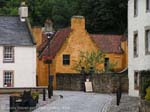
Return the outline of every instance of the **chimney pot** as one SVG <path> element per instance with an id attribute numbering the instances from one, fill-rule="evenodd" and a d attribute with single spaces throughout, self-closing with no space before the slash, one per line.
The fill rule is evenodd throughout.
<path id="1" fill-rule="evenodd" d="M 19 8 L 19 12 L 20 20 L 23 22 L 25 22 L 25 20 L 28 16 L 28 8 L 26 4 L 24 3 L 26 2 L 21 2 L 21 6 Z"/>
<path id="2" fill-rule="evenodd" d="M 54 31 L 53 27 L 53 23 L 51 19 L 47 19 L 44 26 L 44 32 L 53 32 Z"/>

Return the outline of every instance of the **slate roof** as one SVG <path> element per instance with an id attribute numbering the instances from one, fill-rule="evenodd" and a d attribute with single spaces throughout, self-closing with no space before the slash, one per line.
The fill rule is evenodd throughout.
<path id="1" fill-rule="evenodd" d="M 94 34 L 96 35 L 92 34 L 90 36 L 93 41 L 94 42 L 95 42 L 97 46 L 102 52 L 107 53 L 114 53 L 119 54 L 123 53 L 123 50 L 121 48 L 121 42 L 124 41 L 125 41 L 125 37 L 122 35 L 110 35 Z M 66 28 L 59 30 L 55 35 L 52 40 L 50 44 L 50 59 L 53 59 L 62 46 L 64 42 L 71 32 L 71 29 L 69 28 Z M 47 49 L 48 43 L 46 39 L 38 48 L 39 56 L 40 59 L 42 56 L 46 56 L 48 55 L 48 51 Z M 43 34 L 43 38 L 46 38 L 46 35 Z"/>
<path id="2" fill-rule="evenodd" d="M 5 45 L 20 46 L 30 46 L 35 45 L 35 44 L 30 28 L 28 21 L 26 22 L 21 22 L 19 18 L 19 16 L 0 16 L 0 45 Z"/>

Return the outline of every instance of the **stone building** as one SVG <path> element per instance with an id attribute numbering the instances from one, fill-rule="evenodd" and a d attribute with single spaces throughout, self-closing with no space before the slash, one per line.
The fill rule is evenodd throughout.
<path id="1" fill-rule="evenodd" d="M 129 78 L 129 95 L 134 96 L 139 96 L 139 76 L 140 76 L 139 72 L 143 70 L 149 70 L 150 68 L 150 18 L 150 0 L 129 0 L 128 3 L 128 47 L 129 51 L 128 55 L 129 61 L 128 68 L 129 68 L 128 72 Z"/>
<path id="2" fill-rule="evenodd" d="M 105 60 L 109 62 L 113 62 L 117 61 L 117 66 L 114 68 L 119 71 L 122 70 L 127 67 L 127 43 L 126 38 L 122 35 L 112 35 L 94 34 L 90 34 L 86 31 L 85 26 L 85 18 L 82 16 L 73 16 L 71 20 L 71 27 L 65 28 L 58 31 L 57 32 L 52 40 L 50 44 L 50 57 L 48 58 L 52 59 L 51 68 L 51 72 L 54 76 L 54 87 L 56 87 L 56 73 L 76 73 L 76 71 L 72 69 L 73 63 L 74 65 L 74 60 L 78 60 L 80 55 L 80 51 L 95 51 L 99 50 L 105 53 L 107 59 Z M 43 63 L 45 55 L 46 57 L 48 53 L 47 46 L 47 41 L 43 39 L 41 40 L 43 40 L 41 44 L 38 48 L 38 52 L 40 55 L 38 62 L 38 68 L 39 68 L 37 72 L 38 76 L 38 84 L 41 86 L 47 85 L 48 79 L 47 65 Z M 46 39 L 46 35 L 44 35 L 44 31 L 41 37 Z M 36 31 L 36 28 L 32 30 Z"/>
<path id="3" fill-rule="evenodd" d="M 20 7 L 20 15 L 18 16 L 0 16 L 0 58 L 0 87 L 5 87 L 3 88 L 10 87 L 8 88 L 19 87 L 36 87 L 36 44 L 34 40 L 29 22 L 27 19 L 27 7 L 23 6 L 24 7 Z M 26 12 L 21 12 L 24 11 Z M 25 15 L 23 14 L 26 13 Z"/>

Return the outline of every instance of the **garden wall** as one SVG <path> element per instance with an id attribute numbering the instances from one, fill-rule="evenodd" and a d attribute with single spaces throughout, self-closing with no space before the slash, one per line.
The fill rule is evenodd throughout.
<path id="1" fill-rule="evenodd" d="M 140 105 L 140 112 L 150 112 L 150 101 L 141 100 Z"/>
<path id="2" fill-rule="evenodd" d="M 95 74 L 91 76 L 91 80 L 93 85 L 93 88 L 94 92 L 103 93 L 113 93 L 115 92 L 117 87 L 119 84 L 119 77 L 117 76 L 121 76 L 121 87 L 123 92 L 128 92 L 128 79 L 127 74 L 121 74 L 107 73 L 104 73 L 100 74 Z M 79 91 L 83 91 L 84 89 L 84 80 L 85 80 L 83 75 L 79 74 L 71 74 L 65 73 L 67 74 L 63 73 L 59 74 L 61 73 L 57 74 L 56 73 L 57 85 L 57 90 L 68 90 Z"/>

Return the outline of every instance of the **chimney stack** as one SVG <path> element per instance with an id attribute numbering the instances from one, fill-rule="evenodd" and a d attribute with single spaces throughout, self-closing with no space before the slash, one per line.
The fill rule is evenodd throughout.
<path id="1" fill-rule="evenodd" d="M 54 31 L 53 27 L 53 23 L 51 19 L 47 19 L 45 22 L 44 27 L 44 32 L 53 32 Z"/>
<path id="2" fill-rule="evenodd" d="M 85 30 L 85 18 L 82 16 L 73 16 L 71 19 L 71 29 L 74 30 L 78 31 L 83 30 Z"/>
<path id="3" fill-rule="evenodd" d="M 19 8 L 19 14 L 21 22 L 25 22 L 25 21 L 28 16 L 28 8 L 25 2 L 22 2 L 20 7 Z"/>

